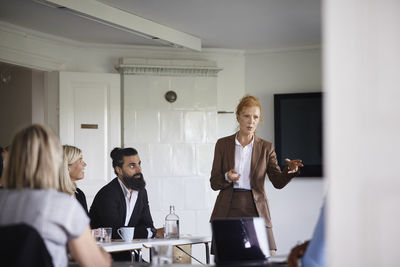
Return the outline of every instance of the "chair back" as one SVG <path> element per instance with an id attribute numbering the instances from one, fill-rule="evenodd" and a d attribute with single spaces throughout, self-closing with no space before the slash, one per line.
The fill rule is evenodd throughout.
<path id="1" fill-rule="evenodd" d="M 14 224 L 0 227 L 0 261 L 2 266 L 19 267 L 26 266 L 30 266 L 53 267 L 52 259 L 40 234 L 32 227 L 26 224 Z"/>

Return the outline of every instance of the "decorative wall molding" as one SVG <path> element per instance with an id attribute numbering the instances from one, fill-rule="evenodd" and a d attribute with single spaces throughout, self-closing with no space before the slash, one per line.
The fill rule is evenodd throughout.
<path id="1" fill-rule="evenodd" d="M 223 69 L 217 68 L 210 68 L 188 67 L 161 66 L 126 65 L 121 65 L 116 68 L 121 74 L 136 75 L 147 75 L 170 76 L 206 76 L 217 77 L 218 72 Z"/>
<path id="2" fill-rule="evenodd" d="M 129 58 L 127 59 L 120 59 L 120 63 L 116 68 L 121 74 L 132 75 L 146 75 L 169 76 L 190 76 L 213 77 L 217 77 L 219 71 L 223 69 L 217 67 L 215 62 L 211 61 L 191 60 L 176 60 L 154 59 Z"/>

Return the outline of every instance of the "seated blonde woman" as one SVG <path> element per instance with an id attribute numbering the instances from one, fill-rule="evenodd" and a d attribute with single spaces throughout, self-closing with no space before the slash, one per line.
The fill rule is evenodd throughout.
<path id="1" fill-rule="evenodd" d="M 35 228 L 42 237 L 52 259 L 54 267 L 67 266 L 68 262 L 67 253 L 67 245 L 73 258 L 82 266 L 111 266 L 111 259 L 108 253 L 98 247 L 91 235 L 89 225 L 89 219 L 78 202 L 67 195 L 57 191 L 59 184 L 59 170 L 62 158 L 62 149 L 57 137 L 49 128 L 39 125 L 32 125 L 19 132 L 14 138 L 9 155 L 8 165 L 4 174 L 4 190 L 0 190 L 0 226 L 24 223 Z"/>
<path id="2" fill-rule="evenodd" d="M 84 170 L 87 165 L 83 160 L 82 151 L 78 148 L 73 146 L 65 145 L 63 147 L 63 162 L 60 171 L 60 180 L 59 191 L 66 193 L 76 198 L 88 215 L 87 201 L 85 195 L 82 190 L 79 189 L 75 182 L 84 178 Z"/>

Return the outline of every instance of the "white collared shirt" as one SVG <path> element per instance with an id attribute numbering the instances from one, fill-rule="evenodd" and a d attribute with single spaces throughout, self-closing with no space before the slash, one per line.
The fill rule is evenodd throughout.
<path id="1" fill-rule="evenodd" d="M 124 185 L 122 181 L 118 178 L 118 181 L 120 185 L 124 195 L 126 204 L 126 213 L 125 222 L 124 226 L 128 226 L 130 218 L 131 218 L 137 199 L 138 195 L 138 191 L 134 190 L 130 190 Z M 151 228 L 147 228 L 148 233 L 148 237 L 146 238 L 151 238 L 153 234 L 151 230 Z"/>
<path id="2" fill-rule="evenodd" d="M 125 222 L 124 226 L 128 226 L 130 218 L 134 209 L 135 204 L 136 204 L 138 193 L 138 191 L 134 190 L 130 190 L 124 185 L 122 181 L 118 178 L 118 181 L 121 187 L 125 198 L 126 206 L 126 215 Z"/>
<path id="3" fill-rule="evenodd" d="M 243 147 L 238 140 L 236 134 L 235 141 L 235 169 L 240 176 L 239 180 L 234 183 L 233 187 L 236 188 L 246 189 L 251 190 L 250 179 L 251 162 L 254 140 L 254 135 L 252 141 L 247 145 Z M 227 179 L 227 175 L 226 173 L 226 177 Z"/>

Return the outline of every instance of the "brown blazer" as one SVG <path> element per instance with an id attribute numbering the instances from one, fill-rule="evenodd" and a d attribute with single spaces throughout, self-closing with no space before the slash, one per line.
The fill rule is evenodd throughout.
<path id="1" fill-rule="evenodd" d="M 250 178 L 250 184 L 256 208 L 260 217 L 264 218 L 266 224 L 270 250 L 276 250 L 276 246 L 272 230 L 272 226 L 270 212 L 264 186 L 265 176 L 267 174 L 274 187 L 280 189 L 290 182 L 290 181 L 296 174 L 288 174 L 287 166 L 282 172 L 278 164 L 276 155 L 273 144 L 254 135 L 254 141 L 251 161 Z M 213 190 L 220 190 L 211 216 L 211 220 L 218 218 L 225 218 L 228 214 L 233 193 L 233 183 L 229 182 L 225 180 L 225 173 L 234 168 L 235 162 L 235 138 L 236 134 L 219 139 L 216 144 L 214 154 L 214 159 L 211 174 L 210 183 Z"/>

